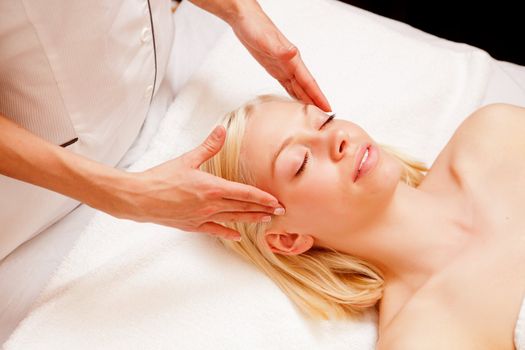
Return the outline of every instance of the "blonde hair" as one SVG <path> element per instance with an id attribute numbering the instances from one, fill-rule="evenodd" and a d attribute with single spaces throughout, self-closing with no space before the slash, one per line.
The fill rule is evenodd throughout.
<path id="1" fill-rule="evenodd" d="M 384 282 L 380 271 L 370 264 L 358 258 L 329 249 L 314 247 L 302 254 L 293 256 L 274 254 L 265 241 L 264 234 L 268 227 L 267 223 L 247 223 L 237 222 L 224 224 L 235 229 L 241 234 L 242 240 L 238 242 L 220 239 L 223 244 L 257 266 L 278 284 L 279 286 L 302 311 L 315 318 L 341 318 L 357 316 L 367 309 L 375 305 L 382 296 Z M 262 95 L 250 101 L 241 107 L 225 115 L 220 122 L 227 130 L 226 142 L 220 152 L 201 166 L 202 170 L 229 180 L 253 185 L 254 181 L 249 170 L 243 164 L 240 157 L 242 141 L 249 116 L 255 106 L 272 101 L 292 101 L 285 97 L 273 95 Z M 385 149 L 399 159 L 404 169 L 401 180 L 412 186 L 417 187 L 424 177 L 425 166 L 421 163 L 413 161 L 390 148 Z"/>

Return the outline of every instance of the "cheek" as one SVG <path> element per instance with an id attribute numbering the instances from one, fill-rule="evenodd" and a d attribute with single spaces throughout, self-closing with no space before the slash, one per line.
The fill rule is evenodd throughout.
<path id="1" fill-rule="evenodd" d="M 372 176 L 360 184 L 355 184 L 349 179 L 343 178 L 338 169 L 327 165 L 317 164 L 317 171 L 307 174 L 295 184 L 287 187 L 286 193 L 282 193 L 287 212 L 286 223 L 287 229 L 300 233 L 307 233 L 319 237 L 328 237 L 344 232 L 351 231 L 376 219 L 384 207 L 389 203 L 398 184 L 402 168 L 397 160 L 391 156 L 383 152 L 379 163 Z"/>
<path id="2" fill-rule="evenodd" d="M 311 170 L 309 174 L 305 174 L 306 176 L 297 188 L 292 195 L 297 195 L 297 199 L 305 199 L 312 204 L 313 207 L 328 208 L 331 202 L 337 201 L 338 199 L 349 188 L 344 188 L 340 173 L 340 169 L 329 162 L 317 162 L 311 166 L 316 168 Z"/>
<path id="3" fill-rule="evenodd" d="M 321 231 L 324 233 L 328 230 L 339 230 L 338 224 L 343 222 L 343 218 L 347 217 L 349 212 L 349 206 L 347 202 L 345 193 L 348 193 L 348 186 L 345 188 L 337 174 L 326 169 L 324 172 L 319 172 L 320 176 L 312 176 L 300 186 L 295 187 L 288 195 L 287 211 L 290 215 L 289 217 L 291 226 L 302 233 L 308 233 L 316 235 Z"/>

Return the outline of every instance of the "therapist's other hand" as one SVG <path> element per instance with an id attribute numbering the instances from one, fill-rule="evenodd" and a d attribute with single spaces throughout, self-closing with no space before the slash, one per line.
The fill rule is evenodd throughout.
<path id="1" fill-rule="evenodd" d="M 240 233 L 216 223 L 235 221 L 258 222 L 270 219 L 276 208 L 280 207 L 276 198 L 269 194 L 255 187 L 228 181 L 199 170 L 200 165 L 215 155 L 222 148 L 226 132 L 223 126 L 218 126 L 199 147 L 173 160 L 164 163 L 141 173 L 136 173 L 139 180 L 137 185 L 127 199 L 123 214 L 118 216 L 142 222 L 153 222 L 181 229 L 186 231 L 207 233 L 229 239 L 238 239 Z"/>
<path id="2" fill-rule="evenodd" d="M 244 7 L 234 18 L 227 19 L 238 38 L 251 54 L 286 90 L 292 96 L 308 104 L 314 104 L 326 112 L 331 111 L 331 107 L 316 81 L 305 65 L 298 50 L 280 31 L 255 1 L 247 1 L 254 6 Z"/>
<path id="3" fill-rule="evenodd" d="M 175 159 L 143 172 L 136 173 L 128 172 L 92 160 L 53 144 L 35 135 L 0 114 L 0 174 L 63 194 L 116 217 L 143 222 L 151 222 L 179 228 L 187 231 L 204 232 L 230 239 L 235 239 L 239 237 L 238 233 L 217 223 L 235 221 L 264 221 L 263 218 L 270 218 L 271 213 L 283 214 L 284 210 L 273 212 L 280 206 L 273 196 L 254 187 L 225 180 L 199 170 L 200 165 L 214 155 L 222 148 L 226 132 L 223 126 L 217 127 L 211 135 L 197 148 Z"/>

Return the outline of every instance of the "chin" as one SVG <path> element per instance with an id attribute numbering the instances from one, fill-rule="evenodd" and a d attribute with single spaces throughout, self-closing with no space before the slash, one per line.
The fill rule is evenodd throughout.
<path id="1" fill-rule="evenodd" d="M 346 223 L 347 232 L 357 232 L 364 226 L 377 221 L 377 218 L 380 216 L 393 200 L 396 190 L 400 183 L 403 168 L 399 161 L 391 155 L 381 149 L 378 162 L 372 171 L 355 183 L 352 193 L 349 199 L 349 211 L 353 214 L 348 216 Z"/>

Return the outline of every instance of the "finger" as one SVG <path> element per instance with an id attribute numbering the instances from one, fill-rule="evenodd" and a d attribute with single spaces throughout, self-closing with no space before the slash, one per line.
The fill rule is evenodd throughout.
<path id="1" fill-rule="evenodd" d="M 311 74 L 300 57 L 299 56 L 295 76 L 298 84 L 315 105 L 321 109 L 326 112 L 331 112 L 331 107 L 327 99 L 321 90 L 316 81 Z"/>
<path id="2" fill-rule="evenodd" d="M 216 186 L 222 189 L 221 194 L 221 198 L 226 199 L 230 199 L 258 204 L 264 206 L 278 207 L 279 205 L 278 200 L 272 195 L 256 187 L 244 184 L 226 180 L 218 177 L 216 179 Z"/>
<path id="3" fill-rule="evenodd" d="M 239 233 L 236 231 L 214 222 L 207 222 L 199 226 L 198 231 L 201 232 L 213 235 L 214 236 L 229 240 L 234 240 L 239 241 L 241 237 Z"/>
<path id="4" fill-rule="evenodd" d="M 279 205 L 278 201 L 275 197 L 270 194 L 255 187 L 239 183 L 233 182 L 229 182 L 222 197 L 225 199 L 231 199 L 239 201 L 255 203 L 264 206 L 278 207 Z"/>
<path id="5" fill-rule="evenodd" d="M 300 100 L 306 104 L 313 104 L 313 102 L 303 89 L 301 85 L 298 83 L 296 79 L 292 79 L 291 81 L 291 85 L 293 90 Z"/>
<path id="6" fill-rule="evenodd" d="M 298 99 L 294 92 L 292 88 L 291 82 L 288 80 L 283 80 L 278 82 L 282 83 L 281 84 L 285 89 L 290 96 L 295 99 Z"/>
<path id="7" fill-rule="evenodd" d="M 224 223 L 227 222 L 249 222 L 253 223 L 262 222 L 271 222 L 271 217 L 268 213 L 244 212 L 226 212 L 217 214 L 210 218 L 212 221 Z"/>
<path id="8" fill-rule="evenodd" d="M 224 143 L 225 139 L 226 132 L 224 126 L 218 125 L 214 129 L 208 136 L 201 145 L 189 152 L 182 156 L 189 160 L 190 166 L 197 168 L 203 163 L 218 153 L 221 149 Z"/>
<path id="9" fill-rule="evenodd" d="M 217 214 L 221 213 L 232 212 L 240 213 L 241 212 L 262 213 L 266 215 L 270 214 L 273 215 L 283 215 L 285 210 L 281 206 L 277 207 L 260 205 L 255 203 L 228 199 L 221 199 L 217 206 L 219 209 Z"/>

